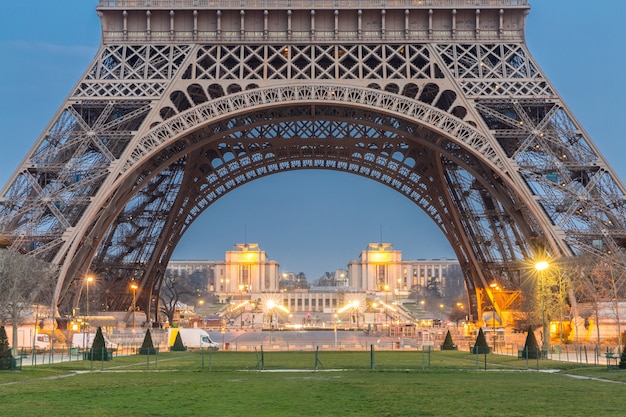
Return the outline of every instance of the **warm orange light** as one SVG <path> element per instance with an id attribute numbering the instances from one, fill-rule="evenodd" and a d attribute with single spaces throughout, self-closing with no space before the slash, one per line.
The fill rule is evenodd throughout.
<path id="1" fill-rule="evenodd" d="M 132 283 L 130 286 L 130 287 L 132 290 L 136 290 L 138 289 L 138 285 L 136 283 Z"/>
<path id="2" fill-rule="evenodd" d="M 88 276 L 87 275 L 86 280 L 88 283 L 93 282 L 94 278 L 92 276 Z"/>
<path id="3" fill-rule="evenodd" d="M 535 268 L 537 271 L 541 271 L 545 270 L 549 268 L 549 263 L 546 261 L 539 261 L 535 263 Z"/>
<path id="4" fill-rule="evenodd" d="M 374 263 L 375 262 L 389 262 L 390 260 L 391 255 L 389 253 L 383 252 L 374 252 L 372 255 Z"/>

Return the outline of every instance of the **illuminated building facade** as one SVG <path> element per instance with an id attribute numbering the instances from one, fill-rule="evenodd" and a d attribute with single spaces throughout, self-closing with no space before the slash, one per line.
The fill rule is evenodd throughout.
<path id="1" fill-rule="evenodd" d="M 225 253 L 225 261 L 196 261 L 174 260 L 169 263 L 167 272 L 179 275 L 201 274 L 206 285 L 206 291 L 220 295 L 220 300 L 226 300 L 230 296 L 245 295 L 245 298 L 258 299 L 264 293 L 282 293 L 284 304 L 293 312 L 327 312 L 336 308 L 342 304 L 343 296 L 339 293 L 370 292 L 381 296 L 385 293 L 400 299 L 407 298 L 410 292 L 443 296 L 449 296 L 464 290 L 464 282 L 459 263 L 455 260 L 446 259 L 424 260 L 402 260 L 402 251 L 394 249 L 391 243 L 371 243 L 360 255 L 359 260 L 351 261 L 347 270 L 340 269 L 319 287 L 289 289 L 280 287 L 280 282 L 291 281 L 295 282 L 299 277 L 295 274 L 286 272 L 281 275 L 279 271 L 279 262 L 268 259 L 266 253 L 256 244 L 235 244 L 233 248 Z"/>
<path id="2" fill-rule="evenodd" d="M 362 251 L 358 261 L 351 261 L 348 266 L 350 286 L 363 291 L 391 291 L 398 287 L 396 277 L 401 277 L 402 265 L 402 255 L 401 251 L 395 250 L 392 244 L 386 243 L 370 243 L 364 251 Z"/>
<path id="3" fill-rule="evenodd" d="M 266 252 L 261 249 L 258 244 L 235 244 L 232 250 L 226 252 L 224 261 L 195 260 L 191 261 L 183 260 L 173 260 L 169 262 L 167 270 L 177 275 L 190 274 L 196 272 L 206 275 L 206 292 L 234 294 L 243 292 L 247 293 L 274 292 L 278 291 L 279 271 L 279 263 L 268 259 Z"/>
<path id="4" fill-rule="evenodd" d="M 423 292 L 430 291 L 442 296 L 448 295 L 449 291 L 463 289 L 463 277 L 458 261 L 446 259 L 432 260 L 402 260 L 402 252 L 394 249 L 393 245 L 389 243 L 371 243 L 361 253 L 359 260 L 351 261 L 348 265 L 348 274 L 351 287 L 362 291 L 389 292 L 399 295 L 414 291 Z"/>

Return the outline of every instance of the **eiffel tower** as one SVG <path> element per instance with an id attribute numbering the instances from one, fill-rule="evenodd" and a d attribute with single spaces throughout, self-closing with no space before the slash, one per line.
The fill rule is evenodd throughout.
<path id="1" fill-rule="evenodd" d="M 487 289 L 495 278 L 506 288 L 517 288 L 523 262 L 544 257 L 567 258 L 589 253 L 600 258 L 626 246 L 624 186 L 531 56 L 525 41 L 525 19 L 531 8 L 525 0 L 99 0 L 97 8 L 102 24 L 102 42 L 94 60 L 4 188 L 0 201 L 0 231 L 12 249 L 59 265 L 54 301 L 62 314 L 77 304 L 85 275 L 96 274 L 106 289 L 112 310 L 130 306 L 129 276 L 141 285 L 137 304 L 155 318 L 164 270 L 178 242 L 196 218 L 223 195 L 255 179 L 284 171 L 319 169 L 348 172 L 382 183 L 413 201 L 436 223 L 453 247 L 464 273 L 472 315 L 476 318 L 487 303 L 499 311 L 505 303 Z"/>

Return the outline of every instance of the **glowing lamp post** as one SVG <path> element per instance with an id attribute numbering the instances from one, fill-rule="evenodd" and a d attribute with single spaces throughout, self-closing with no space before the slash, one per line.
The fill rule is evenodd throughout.
<path id="1" fill-rule="evenodd" d="M 138 288 L 137 284 L 133 282 L 134 283 L 131 283 L 130 287 L 133 292 L 132 305 L 132 326 L 134 332 L 135 326 L 135 321 L 136 301 L 136 292 Z"/>
<path id="2" fill-rule="evenodd" d="M 276 309 L 276 304 L 274 300 L 269 300 L 267 303 L 267 307 L 269 314 L 269 320 L 270 330 L 272 330 L 273 326 L 273 314 L 275 307 Z"/>
<path id="3" fill-rule="evenodd" d="M 85 280 L 86 284 L 86 289 L 85 310 L 85 316 L 83 325 L 84 327 L 84 331 L 87 332 L 87 323 L 89 319 L 89 284 L 95 279 L 91 276 L 87 276 Z"/>
<path id="4" fill-rule="evenodd" d="M 493 353 L 497 352 L 496 351 L 496 305 L 494 300 L 492 303 L 492 320 L 493 336 L 492 334 L 493 340 Z M 492 293 L 500 290 L 500 288 L 496 282 L 494 282 L 490 284 L 490 288 L 492 289 Z M 495 298 L 495 295 L 492 296 Z"/>
<path id="5" fill-rule="evenodd" d="M 389 285 L 385 284 L 383 288 L 385 293 L 385 324 L 387 327 L 388 323 L 388 310 L 387 312 L 388 299 Z"/>
<path id="6" fill-rule="evenodd" d="M 83 348 L 86 348 L 87 343 L 87 339 L 86 335 L 87 331 L 87 322 L 89 314 L 89 284 L 95 279 L 91 276 L 87 276 L 85 280 L 86 290 L 85 308 L 85 312 L 83 322 Z"/>
<path id="7" fill-rule="evenodd" d="M 359 327 L 359 306 L 360 304 L 358 300 L 354 300 L 351 304 L 353 311 L 354 316 L 355 314 L 355 320 L 357 330 Z"/>
<path id="8" fill-rule="evenodd" d="M 548 352 L 549 348 L 549 335 L 550 337 L 549 329 L 546 322 L 545 311 L 545 303 L 544 280 L 544 271 L 549 268 L 549 263 L 546 261 L 539 261 L 535 263 L 535 268 L 538 272 L 540 281 L 542 319 L 542 330 L 543 334 L 542 343 L 542 355 Z"/>
<path id="9" fill-rule="evenodd" d="M 244 311 L 243 298 L 243 291 L 245 287 L 242 283 L 238 286 L 240 293 L 240 304 L 241 308 L 240 317 L 240 329 L 244 328 L 243 327 L 243 315 Z"/>
<path id="10" fill-rule="evenodd" d="M 135 322 L 136 300 L 136 292 L 138 288 L 138 285 L 134 282 L 130 283 L 130 288 L 133 292 L 132 305 L 132 341 L 133 349 L 136 345 L 135 344 L 135 335 L 136 331 L 135 326 Z"/>

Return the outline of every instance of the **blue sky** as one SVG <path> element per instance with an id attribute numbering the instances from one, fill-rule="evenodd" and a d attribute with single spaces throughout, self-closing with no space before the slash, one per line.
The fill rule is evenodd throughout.
<path id="1" fill-rule="evenodd" d="M 371 242 L 390 242 L 403 252 L 405 259 L 455 257 L 449 244 L 428 218 L 407 199 L 379 184 L 353 175 L 323 171 L 311 171 L 279 174 L 247 184 L 222 198 L 206 211 L 192 227 L 176 250 L 175 259 L 223 259 L 224 253 L 236 243 L 258 242 L 272 260 L 280 262 L 282 271 L 305 272 L 310 279 L 317 279 L 323 272 L 343 268 Z M 20 162 L 52 119 L 74 85 L 79 81 L 96 52 L 100 41 L 100 22 L 95 11 L 97 0 L 29 1 L 4 1 L 0 15 L 0 134 L 0 185 L 4 187 Z M 527 21 L 527 40 L 531 51 L 543 71 L 622 180 L 626 179 L 626 142 L 621 124 L 623 120 L 622 101 L 626 94 L 626 86 L 622 79 L 626 57 L 626 26 L 623 21 L 626 11 L 626 0 L 605 0 L 591 3 L 587 0 L 534 0 Z"/>

